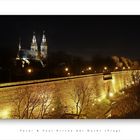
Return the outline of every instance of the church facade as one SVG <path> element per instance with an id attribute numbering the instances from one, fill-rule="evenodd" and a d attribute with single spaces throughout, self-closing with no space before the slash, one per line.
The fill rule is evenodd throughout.
<path id="1" fill-rule="evenodd" d="M 36 60 L 42 60 L 42 61 L 47 59 L 48 51 L 48 47 L 46 39 L 45 32 L 43 32 L 42 40 L 40 45 L 39 47 L 36 39 L 35 33 L 33 33 L 32 41 L 31 44 L 30 49 L 23 49 L 21 45 L 21 42 L 19 42 L 18 52 L 17 55 L 16 59 L 18 60 L 21 59 Z"/>

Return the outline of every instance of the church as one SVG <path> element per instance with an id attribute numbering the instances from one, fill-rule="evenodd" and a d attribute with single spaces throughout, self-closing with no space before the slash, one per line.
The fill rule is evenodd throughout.
<path id="1" fill-rule="evenodd" d="M 46 39 L 45 32 L 43 32 L 42 40 L 40 46 L 36 45 L 38 44 L 36 38 L 35 33 L 33 33 L 33 35 L 31 45 L 29 50 L 27 49 L 22 49 L 21 44 L 21 42 L 19 42 L 18 52 L 17 55 L 16 60 L 24 59 L 33 60 L 41 60 L 43 61 L 47 59 L 48 49 L 48 47 Z"/>
<path id="2" fill-rule="evenodd" d="M 15 59 L 14 58 L 14 63 L 13 72 L 14 78 L 18 78 L 14 80 L 25 80 L 27 75 L 33 76 L 34 78 L 38 78 L 35 76 L 39 76 L 40 79 L 43 73 L 42 73 L 46 68 L 47 64 L 48 52 L 48 47 L 46 38 L 45 33 L 44 31 L 42 37 L 41 43 L 40 41 L 40 46 L 38 46 L 39 43 L 38 43 L 34 32 L 32 37 L 31 44 L 29 49 L 25 49 L 21 46 L 21 42 L 19 40 L 19 43 L 17 55 Z"/>

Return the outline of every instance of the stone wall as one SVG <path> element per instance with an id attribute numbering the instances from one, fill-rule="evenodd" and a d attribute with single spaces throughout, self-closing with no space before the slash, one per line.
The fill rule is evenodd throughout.
<path id="1" fill-rule="evenodd" d="M 129 70 L 131 71 L 112 72 L 112 79 L 104 80 L 103 78 L 103 74 L 90 75 L 82 76 L 70 77 L 57 79 L 44 81 L 43 80 L 37 81 L 32 81 L 27 84 L 25 82 L 5 84 L 6 85 L 1 85 L 0 90 L 0 118 L 16 118 L 21 119 L 28 118 L 26 119 L 39 118 L 68 118 L 72 118 L 75 114 L 75 118 L 83 115 L 87 117 L 89 112 L 93 111 L 93 107 L 96 102 L 100 102 L 105 99 L 116 95 L 124 89 L 135 84 L 140 80 L 137 78 L 140 72 L 139 71 L 135 71 Z"/>

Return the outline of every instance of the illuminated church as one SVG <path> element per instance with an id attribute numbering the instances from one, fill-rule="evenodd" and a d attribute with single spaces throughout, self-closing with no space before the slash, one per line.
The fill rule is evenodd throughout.
<path id="1" fill-rule="evenodd" d="M 48 51 L 48 47 L 45 35 L 45 32 L 43 32 L 42 40 L 40 46 L 36 45 L 38 44 L 36 38 L 35 33 L 33 33 L 33 36 L 30 48 L 29 50 L 25 49 L 22 49 L 21 44 L 21 42 L 19 42 L 19 44 L 18 53 L 16 58 L 17 60 L 22 59 L 37 60 L 42 60 L 42 61 L 47 59 Z"/>

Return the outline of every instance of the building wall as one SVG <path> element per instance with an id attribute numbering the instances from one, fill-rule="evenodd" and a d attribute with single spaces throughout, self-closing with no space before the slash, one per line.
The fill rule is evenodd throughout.
<path id="1" fill-rule="evenodd" d="M 49 117 L 45 116 L 45 118 L 48 118 L 55 115 L 67 113 L 71 114 L 75 114 L 78 113 L 76 109 L 76 103 L 78 100 L 78 96 L 82 96 L 79 98 L 83 98 L 84 95 L 85 97 L 84 101 L 85 103 L 89 101 L 87 97 L 89 96 L 92 103 L 99 101 L 99 102 L 103 100 L 108 97 L 110 93 L 114 95 L 119 93 L 123 91 L 123 89 L 127 88 L 137 83 L 139 79 L 136 78 L 135 75 L 139 75 L 140 71 L 123 71 L 119 72 L 113 72 L 112 75 L 112 79 L 108 80 L 103 80 L 103 76 L 102 74 L 82 76 L 63 78 L 55 79 L 51 80 L 47 80 L 47 82 L 44 82 L 45 80 L 28 81 L 29 84 L 26 82 L 15 83 L 3 84 L 0 85 L 0 114 L 4 114 L 2 112 L 6 111 L 7 112 L 7 116 L 0 116 L 0 118 L 33 118 L 30 113 L 29 113 L 33 106 L 35 101 L 39 101 L 34 109 L 33 108 L 34 118 L 36 118 L 40 115 L 37 115 L 43 102 L 46 106 L 46 110 L 45 115 L 49 114 L 48 115 Z M 26 112 L 27 102 L 30 101 L 29 106 L 27 113 L 23 115 L 23 111 Z M 83 109 L 86 105 L 84 107 L 84 102 L 83 105 Z M 36 83 L 38 82 L 43 82 L 41 83 Z M 87 104 L 88 107 L 88 105 L 92 105 L 91 104 Z M 22 84 L 23 85 L 18 85 L 18 84 Z M 18 113 L 18 109 L 20 110 Z M 30 116 L 27 115 L 30 114 Z M 21 103 L 20 105 L 18 104 Z"/>

